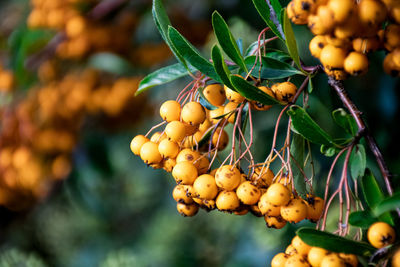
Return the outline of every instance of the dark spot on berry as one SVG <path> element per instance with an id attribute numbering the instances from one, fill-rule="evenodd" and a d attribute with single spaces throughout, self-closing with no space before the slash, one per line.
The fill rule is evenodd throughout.
<path id="1" fill-rule="evenodd" d="M 320 42 L 318 43 L 318 47 L 322 49 L 323 47 L 324 49 L 324 43 Z"/>
<path id="2" fill-rule="evenodd" d="M 302 9 L 306 11 L 309 11 L 311 7 L 310 3 L 306 2 L 302 2 L 301 5 Z"/>

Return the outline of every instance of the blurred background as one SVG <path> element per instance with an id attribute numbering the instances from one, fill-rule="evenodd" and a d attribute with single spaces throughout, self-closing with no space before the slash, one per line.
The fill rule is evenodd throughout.
<path id="1" fill-rule="evenodd" d="M 151 14 L 151 0 L 0 0 L 0 266 L 243 266 L 268 266 L 272 256 L 287 246 L 298 227 L 308 224 L 288 225 L 280 230 L 268 229 L 263 219 L 251 215 L 237 216 L 214 211 L 210 212 L 200 211 L 195 217 L 185 218 L 179 215 L 171 193 L 175 183 L 170 174 L 149 168 L 129 150 L 129 142 L 136 134 L 145 134 L 150 127 L 160 122 L 158 110 L 163 101 L 174 98 L 189 81 L 184 79 L 153 89 L 138 97 L 133 96 L 141 78 L 153 70 L 175 62 L 156 29 Z M 349 92 L 361 109 L 382 149 L 390 169 L 395 174 L 400 173 L 399 80 L 383 74 L 381 63 L 384 55 L 381 51 L 370 56 L 370 71 L 363 78 L 351 78 L 345 82 Z M 207 55 L 215 42 L 210 21 L 212 11 L 217 9 L 229 23 L 236 38 L 242 38 L 245 47 L 257 39 L 258 32 L 266 27 L 249 1 L 241 0 L 198 1 L 182 0 L 165 0 L 165 4 L 174 26 Z M 314 90 L 310 98 L 310 114 L 334 137 L 343 137 L 344 133 L 334 125 L 330 113 L 342 105 L 328 87 L 324 75 L 319 75 L 313 80 Z M 262 161 L 270 150 L 273 129 L 280 107 L 275 107 L 268 111 L 255 114 L 256 127 L 254 153 L 258 161 Z M 321 197 L 331 160 L 319 154 L 319 147 L 315 147 L 313 153 L 316 163 L 315 191 Z M 311 35 L 305 27 L 294 27 L 303 60 L 308 64 L 316 64 L 308 52 L 308 45 Z M 369 165 L 378 177 L 376 165 L 369 154 Z M 329 227 L 335 228 L 335 216 L 329 216 Z M 398 186 L 400 179 L 396 174 L 394 184 Z M 340 171 L 339 167 L 334 175 L 338 178 Z M 280 47 L 278 41 L 273 46 Z"/>

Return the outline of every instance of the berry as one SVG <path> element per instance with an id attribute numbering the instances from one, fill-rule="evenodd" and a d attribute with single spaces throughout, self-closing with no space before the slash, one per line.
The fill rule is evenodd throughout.
<path id="1" fill-rule="evenodd" d="M 260 197 L 260 190 L 249 181 L 244 181 L 246 182 L 241 183 L 236 190 L 236 193 L 239 199 L 243 204 L 248 205 L 253 205 L 257 203 Z"/>
<path id="2" fill-rule="evenodd" d="M 210 163 L 208 159 L 205 155 L 203 155 L 198 159 L 194 163 L 198 170 L 199 175 L 200 174 L 204 174 L 207 173 Z"/>
<path id="3" fill-rule="evenodd" d="M 284 103 L 288 103 L 291 102 L 296 93 L 297 89 L 296 85 L 290 82 L 282 82 L 284 83 L 280 83 L 274 84 L 271 88 L 271 89 L 274 93 L 275 94 L 277 99 L 282 102 Z"/>
<path id="4" fill-rule="evenodd" d="M 158 148 L 159 152 L 163 158 L 175 158 L 178 154 L 180 150 L 179 145 L 176 143 L 172 141 L 165 139 L 159 143 Z"/>
<path id="5" fill-rule="evenodd" d="M 186 189 L 184 185 L 176 185 L 172 193 L 173 199 L 177 202 L 186 204 L 190 204 L 193 203 L 193 199 L 187 195 Z"/>
<path id="6" fill-rule="evenodd" d="M 238 198 L 235 192 L 231 191 L 223 191 L 219 193 L 216 200 L 216 206 L 219 210 L 224 211 L 233 211 L 237 209 L 240 205 L 239 199 Z"/>
<path id="7" fill-rule="evenodd" d="M 301 240 L 299 236 L 295 236 L 292 240 L 291 245 L 296 249 L 297 253 L 305 257 L 307 256 L 311 248 L 312 247 L 308 245 Z"/>
<path id="8" fill-rule="evenodd" d="M 400 249 L 397 249 L 393 255 L 393 256 L 391 260 L 392 263 L 392 267 L 400 267 Z"/>
<path id="9" fill-rule="evenodd" d="M 151 141 L 158 144 L 163 140 L 167 138 L 166 134 L 161 132 L 156 132 L 151 136 L 150 141 Z"/>
<path id="10" fill-rule="evenodd" d="M 344 67 L 345 71 L 354 76 L 361 75 L 366 73 L 368 69 L 368 59 L 364 54 L 357 52 L 351 52 L 346 58 L 344 62 Z"/>
<path id="11" fill-rule="evenodd" d="M 220 151 L 225 149 L 227 146 L 229 142 L 229 137 L 226 131 L 220 127 L 218 127 L 214 133 L 211 140 L 213 147 L 217 147 Z"/>
<path id="12" fill-rule="evenodd" d="M 238 106 L 238 104 L 234 102 L 229 102 L 225 105 L 224 109 L 223 114 L 226 114 L 225 117 L 228 121 L 230 123 L 234 124 L 235 122 L 236 117 L 236 113 L 235 111 Z"/>
<path id="13" fill-rule="evenodd" d="M 149 141 L 145 143 L 144 143 L 141 148 L 140 151 L 140 156 L 143 161 L 147 164 L 156 164 L 161 162 L 162 161 L 162 157 L 159 152 L 158 150 L 158 146 L 156 143 Z"/>
<path id="14" fill-rule="evenodd" d="M 340 258 L 336 253 L 332 253 L 328 255 L 327 255 L 322 259 L 320 267 L 346 267 L 346 265 L 345 261 Z"/>
<path id="15" fill-rule="evenodd" d="M 351 0 L 331 0 L 328 2 L 328 6 L 333 13 L 333 15 L 335 22 L 340 23 L 344 22 L 353 12 L 354 8 L 354 2 Z"/>
<path id="16" fill-rule="evenodd" d="M 183 106 L 181 113 L 182 120 L 186 123 L 190 125 L 199 125 L 205 121 L 206 117 L 206 113 L 203 107 L 200 103 L 196 102 L 189 102 Z"/>
<path id="17" fill-rule="evenodd" d="M 394 243 L 395 239 L 395 232 L 393 228 L 388 224 L 384 222 L 376 222 L 369 227 L 367 234 L 368 240 L 371 245 L 379 249 L 391 244 Z"/>
<path id="18" fill-rule="evenodd" d="M 279 254 L 275 255 L 271 261 L 271 267 L 280 267 L 284 266 L 289 256 L 283 253 L 277 253 Z"/>
<path id="19" fill-rule="evenodd" d="M 259 102 L 253 101 L 252 102 L 252 107 L 257 110 L 261 111 L 265 111 L 270 109 L 273 106 L 271 105 L 265 105 Z M 258 87 L 258 89 L 259 89 L 273 98 L 275 98 L 275 96 L 271 89 L 269 87 L 263 86 Z"/>
<path id="20" fill-rule="evenodd" d="M 191 162 L 185 161 L 184 162 L 180 162 L 176 164 L 172 171 L 172 174 L 178 184 L 188 185 L 192 185 L 195 180 L 198 176 L 198 172 L 196 167 Z"/>
<path id="21" fill-rule="evenodd" d="M 327 43 L 325 36 L 321 35 L 317 35 L 310 41 L 309 45 L 309 49 L 313 57 L 318 58 L 319 58 L 322 50 L 325 46 Z"/>
<path id="22" fill-rule="evenodd" d="M 358 5 L 358 15 L 361 22 L 367 24 L 368 26 L 372 26 L 381 24 L 385 19 L 387 14 L 387 11 L 385 6 L 382 2 L 375 0 L 361 0 L 359 4 Z"/>
<path id="23" fill-rule="evenodd" d="M 166 127 L 165 128 L 165 133 L 169 140 L 176 142 L 181 142 L 184 138 L 186 134 L 186 131 L 185 126 L 182 122 L 178 121 L 173 121 L 169 123 L 168 123 Z"/>
<path id="24" fill-rule="evenodd" d="M 280 206 L 274 205 L 267 201 L 267 195 L 265 192 L 261 197 L 258 203 L 258 205 L 259 209 L 262 214 L 262 215 L 273 216 L 280 216 Z"/>
<path id="25" fill-rule="evenodd" d="M 146 137 L 142 135 L 136 135 L 132 140 L 130 144 L 130 148 L 132 152 L 136 155 L 140 155 L 140 150 L 143 144 L 144 144 L 150 140 Z"/>
<path id="26" fill-rule="evenodd" d="M 209 117 L 212 123 L 215 124 L 219 122 L 222 118 L 217 118 L 219 117 L 223 115 L 224 115 L 224 109 L 226 108 L 222 107 L 220 107 L 214 110 L 210 110 L 209 113 Z"/>
<path id="27" fill-rule="evenodd" d="M 176 160 L 175 159 L 167 158 L 169 159 L 164 159 L 162 163 L 163 163 L 163 167 L 162 167 L 164 170 L 168 172 L 172 172 L 173 168 L 176 164 Z"/>
<path id="28" fill-rule="evenodd" d="M 291 199 L 287 205 L 281 207 L 281 217 L 287 221 L 294 223 L 297 223 L 305 219 L 307 215 L 307 207 L 303 200 L 296 198 L 292 199 Z"/>
<path id="29" fill-rule="evenodd" d="M 378 50 L 380 46 L 380 42 L 378 38 L 376 37 L 372 37 L 370 38 L 355 38 L 352 42 L 353 49 L 357 52 L 365 54 L 366 53 L 367 53 Z"/>
<path id="30" fill-rule="evenodd" d="M 238 103 L 236 104 L 241 103 L 243 102 L 245 98 L 241 95 L 235 91 L 225 86 L 224 85 L 226 97 L 230 102 Z"/>
<path id="31" fill-rule="evenodd" d="M 190 136 L 192 135 L 198 131 L 199 125 L 192 125 L 185 123 L 183 123 L 185 127 L 185 136 Z"/>
<path id="32" fill-rule="evenodd" d="M 298 254 L 297 251 L 293 246 L 294 245 L 289 244 L 291 245 L 287 246 L 286 251 L 285 249 L 285 254 L 292 256 L 293 255 Z"/>
<path id="33" fill-rule="evenodd" d="M 273 205 L 279 206 L 283 206 L 287 204 L 290 200 L 291 196 L 291 192 L 288 189 L 288 188 L 283 185 L 279 183 L 275 183 L 270 186 L 267 190 L 265 198 L 267 202 L 271 203 Z"/>
<path id="34" fill-rule="evenodd" d="M 203 93 L 208 102 L 214 106 L 222 106 L 225 102 L 226 99 L 224 87 L 222 85 L 218 84 L 213 84 L 206 86 L 203 91 Z"/>
<path id="35" fill-rule="evenodd" d="M 308 261 L 312 267 L 319 267 L 323 259 L 329 252 L 326 250 L 322 248 L 317 247 L 313 247 L 309 250 L 307 258 L 308 260 Z"/>
<path id="36" fill-rule="evenodd" d="M 181 105 L 176 101 L 172 100 L 168 100 L 161 105 L 160 110 L 160 115 L 162 119 L 168 122 L 176 121 L 180 121 Z"/>
<path id="37" fill-rule="evenodd" d="M 237 188 L 241 180 L 241 175 L 238 169 L 235 167 L 231 165 L 224 165 L 217 170 L 215 174 L 215 178 L 217 186 L 224 190 L 231 191 Z"/>
<path id="38" fill-rule="evenodd" d="M 400 25 L 393 24 L 389 24 L 385 29 L 384 36 L 384 45 L 387 50 L 392 51 L 397 47 L 399 47 L 400 45 Z"/>
<path id="39" fill-rule="evenodd" d="M 336 47 L 330 44 L 327 44 L 322 50 L 320 56 L 320 60 L 324 67 L 328 69 L 328 70 L 339 69 L 343 69 L 344 65 L 344 61 L 346 57 L 346 52 L 347 51 L 342 48 Z"/>
<path id="40" fill-rule="evenodd" d="M 201 199 L 209 199 L 209 200 L 213 199 L 217 196 L 218 192 L 218 188 L 216 184 L 215 179 L 214 177 L 208 174 L 205 174 L 201 175 L 195 180 L 193 184 L 193 188 L 195 193 L 195 196 Z"/>
<path id="41" fill-rule="evenodd" d="M 187 217 L 191 217 L 197 214 L 197 213 L 199 209 L 197 204 L 189 204 L 177 203 L 177 210 L 182 216 Z"/>
<path id="42" fill-rule="evenodd" d="M 383 68 L 386 73 L 394 77 L 398 76 L 400 73 L 400 67 L 397 66 L 394 61 L 393 54 L 394 53 L 388 53 L 385 58 L 383 62 Z"/>
<path id="43" fill-rule="evenodd" d="M 308 267 L 310 266 L 306 260 L 303 256 L 296 254 L 291 256 L 290 256 L 286 262 L 284 266 L 285 267 Z"/>
<path id="44" fill-rule="evenodd" d="M 318 197 L 311 196 L 307 198 L 307 219 L 308 219 L 313 222 L 317 222 L 320 218 L 322 215 L 324 207 L 324 200 Z"/>
<path id="45" fill-rule="evenodd" d="M 196 151 L 187 148 L 180 151 L 176 158 L 177 163 L 183 162 L 186 161 L 193 163 L 195 162 L 198 163 L 198 161 L 195 161 L 200 157 L 200 153 Z"/>
<path id="46" fill-rule="evenodd" d="M 285 226 L 287 222 L 280 216 L 269 216 L 265 215 L 264 218 L 264 219 L 266 223 L 267 227 L 276 229 L 280 229 L 284 227 Z"/>
<path id="47" fill-rule="evenodd" d="M 346 266 L 357 267 L 358 265 L 358 259 L 356 255 L 351 254 L 339 253 L 339 257 L 344 260 L 344 261 L 346 264 Z"/>
<path id="48" fill-rule="evenodd" d="M 254 173 L 251 177 L 251 181 L 253 181 L 253 183 L 259 187 L 264 188 L 266 188 L 271 185 L 275 176 L 271 169 L 264 167 L 259 166 L 254 169 Z"/>

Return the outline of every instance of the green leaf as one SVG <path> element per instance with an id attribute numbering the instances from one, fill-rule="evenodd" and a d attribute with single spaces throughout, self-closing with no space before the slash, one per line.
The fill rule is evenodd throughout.
<path id="1" fill-rule="evenodd" d="M 314 88 L 312 80 L 312 78 L 310 75 L 308 85 L 308 89 L 307 89 L 309 93 L 313 93 L 312 92 Z"/>
<path id="2" fill-rule="evenodd" d="M 368 229 L 370 225 L 378 221 L 377 218 L 372 215 L 370 211 L 354 211 L 356 212 L 352 212 L 349 217 L 349 224 L 359 227 L 363 229 Z"/>
<path id="3" fill-rule="evenodd" d="M 313 143 L 327 145 L 334 145 L 334 142 L 331 136 L 322 129 L 309 115 L 304 109 L 295 105 L 290 107 L 290 108 L 287 112 L 290 117 L 291 117 L 292 121 L 292 130 L 297 133 L 301 135 L 306 139 Z"/>
<path id="4" fill-rule="evenodd" d="M 153 0 L 153 4 L 152 9 L 153 18 L 160 33 L 162 37 L 169 47 L 177 59 L 188 69 L 187 63 L 186 62 L 182 55 L 180 55 L 177 49 L 170 40 L 169 37 L 168 33 L 168 29 L 171 25 L 171 23 L 166 12 L 161 0 Z"/>
<path id="5" fill-rule="evenodd" d="M 216 73 L 218 74 L 223 83 L 224 84 L 228 87 L 234 90 L 235 90 L 230 80 L 229 75 L 231 74 L 223 58 L 221 51 L 217 45 L 214 45 L 212 49 L 212 59 Z"/>
<path id="6" fill-rule="evenodd" d="M 400 206 L 400 192 L 398 192 L 391 196 L 384 199 L 375 206 L 375 208 L 373 208 L 373 214 L 376 216 L 380 216 L 385 213 L 391 211 L 393 211 L 399 208 Z"/>
<path id="7" fill-rule="evenodd" d="M 274 49 L 268 48 L 266 50 L 266 55 L 264 56 L 268 57 L 273 58 L 280 61 L 285 62 L 289 60 L 291 60 L 291 58 L 286 52 Z M 251 56 L 255 55 L 257 50 L 258 50 L 258 41 L 256 41 L 249 45 L 249 46 L 246 50 L 245 55 L 244 53 L 245 58 L 249 56 Z M 266 42 L 266 40 L 260 40 L 260 47 L 264 48 L 263 47 L 264 42 Z"/>
<path id="8" fill-rule="evenodd" d="M 319 247 L 323 248 L 332 252 L 340 253 L 353 254 L 361 256 L 370 256 L 376 249 L 370 245 L 363 242 L 359 242 L 342 237 L 326 232 L 321 231 L 310 228 L 303 227 L 296 232 L 302 241 L 311 246 Z"/>
<path id="9" fill-rule="evenodd" d="M 292 76 L 297 74 L 304 75 L 303 73 L 295 68 L 289 64 L 269 57 L 262 57 L 262 67 L 260 65 L 259 60 L 256 56 L 250 56 L 245 59 L 245 62 L 248 67 L 248 69 L 252 69 L 254 64 L 256 63 L 256 65 L 251 73 L 251 75 L 257 78 L 268 79 L 280 79 Z M 261 74 L 260 71 L 260 66 L 261 67 Z"/>
<path id="10" fill-rule="evenodd" d="M 306 183 L 304 179 L 303 173 L 301 172 L 300 168 L 304 169 L 303 167 L 304 163 L 305 143 L 304 139 L 301 135 L 297 134 L 293 134 L 292 140 L 290 148 L 291 157 L 290 160 L 290 165 L 292 170 L 294 183 L 296 190 L 300 195 L 304 197 L 307 193 L 306 187 Z"/>
<path id="11" fill-rule="evenodd" d="M 176 29 L 169 25 L 168 34 L 169 38 L 175 47 L 179 48 L 179 54 L 183 56 L 184 59 L 188 62 L 194 67 L 207 76 L 219 82 L 222 82 L 215 70 L 214 67 L 208 60 L 201 56 L 197 49 L 180 34 Z"/>
<path id="12" fill-rule="evenodd" d="M 366 155 L 364 146 L 361 144 L 357 144 L 354 148 L 351 154 L 350 159 L 350 167 L 351 175 L 353 179 L 357 179 L 364 176 L 365 171 L 366 167 Z"/>
<path id="13" fill-rule="evenodd" d="M 215 34 L 220 45 L 225 53 L 236 63 L 244 70 L 247 72 L 247 67 L 244 62 L 244 59 L 241 54 L 238 46 L 235 39 L 230 31 L 228 26 L 220 14 L 216 10 L 212 16 L 212 23 L 214 30 Z"/>
<path id="14" fill-rule="evenodd" d="M 370 208 L 373 208 L 378 204 L 384 199 L 384 195 L 379 185 L 370 169 L 366 169 L 365 174 L 362 178 L 361 181 L 361 186 L 365 201 Z"/>
<path id="15" fill-rule="evenodd" d="M 338 151 L 338 150 L 335 146 L 331 145 L 326 145 L 322 144 L 320 148 L 320 152 L 326 156 L 327 157 L 331 157 L 335 155 Z"/>
<path id="16" fill-rule="evenodd" d="M 182 63 L 178 63 L 159 69 L 143 78 L 140 83 L 137 91 L 135 95 L 138 95 L 143 92 L 153 87 L 164 84 L 185 76 L 189 74 L 189 73 Z M 193 67 L 189 66 L 193 72 L 195 70 Z"/>
<path id="17" fill-rule="evenodd" d="M 242 110 L 241 116 L 240 119 L 240 124 L 239 126 L 243 134 L 244 137 L 245 133 L 245 132 L 248 120 L 249 106 L 250 103 L 248 101 L 244 106 Z M 239 131 L 236 131 L 235 134 L 236 139 L 239 140 L 241 139 L 241 135 L 240 135 Z"/>
<path id="18" fill-rule="evenodd" d="M 270 9 L 266 0 L 253 0 L 253 3 L 257 10 L 259 14 L 266 23 L 273 33 L 277 36 L 283 41 L 285 40 L 285 36 L 282 35 L 278 28 L 279 27 L 283 27 L 280 25 L 276 25 L 271 18 L 271 14 Z M 276 10 L 275 12 L 278 17 L 280 13 L 280 10 Z"/>
<path id="19" fill-rule="evenodd" d="M 299 69 L 301 69 L 300 60 L 297 44 L 295 37 L 290 20 L 289 19 L 285 8 L 282 10 L 283 14 L 283 30 L 286 38 L 285 41 L 289 54 Z"/>
<path id="20" fill-rule="evenodd" d="M 335 122 L 341 127 L 349 133 L 350 135 L 355 136 L 356 136 L 358 129 L 357 124 L 354 118 L 343 109 L 344 108 L 340 108 L 338 109 L 337 109 L 332 112 L 332 116 Z"/>
<path id="21" fill-rule="evenodd" d="M 245 80 L 241 77 L 235 75 L 231 75 L 230 78 L 233 85 L 236 90 L 247 99 L 256 101 L 262 103 L 260 104 L 269 105 L 279 104 L 279 102 L 274 98 L 265 93 L 259 89 L 255 86 Z"/>
<path id="22" fill-rule="evenodd" d="M 90 67 L 110 73 L 118 75 L 131 75 L 134 71 L 134 69 L 132 65 L 128 61 L 121 57 L 115 54 L 111 53 L 103 52 L 105 53 L 97 53 L 90 57 L 88 63 Z"/>
<path id="23" fill-rule="evenodd" d="M 379 204 L 384 200 L 384 195 L 376 179 L 370 169 L 367 168 L 364 175 L 361 180 L 361 187 L 365 201 L 371 210 L 375 210 L 375 207 Z M 379 215 L 379 219 L 389 224 L 394 225 L 394 221 L 390 214 L 391 213 L 385 213 L 380 216 Z"/>

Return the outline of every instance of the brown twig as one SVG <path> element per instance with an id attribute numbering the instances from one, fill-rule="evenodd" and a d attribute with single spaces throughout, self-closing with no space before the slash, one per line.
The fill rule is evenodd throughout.
<path id="1" fill-rule="evenodd" d="M 334 89 L 343 103 L 350 112 L 357 124 L 358 128 L 357 138 L 365 137 L 369 147 L 375 157 L 384 180 L 389 195 L 393 195 L 393 190 L 391 184 L 391 175 L 386 164 L 382 154 L 375 140 L 369 131 L 362 117 L 361 118 L 362 113 L 355 105 L 350 98 L 344 88 L 343 83 L 334 79 L 330 77 L 329 82 L 330 86 Z"/>

